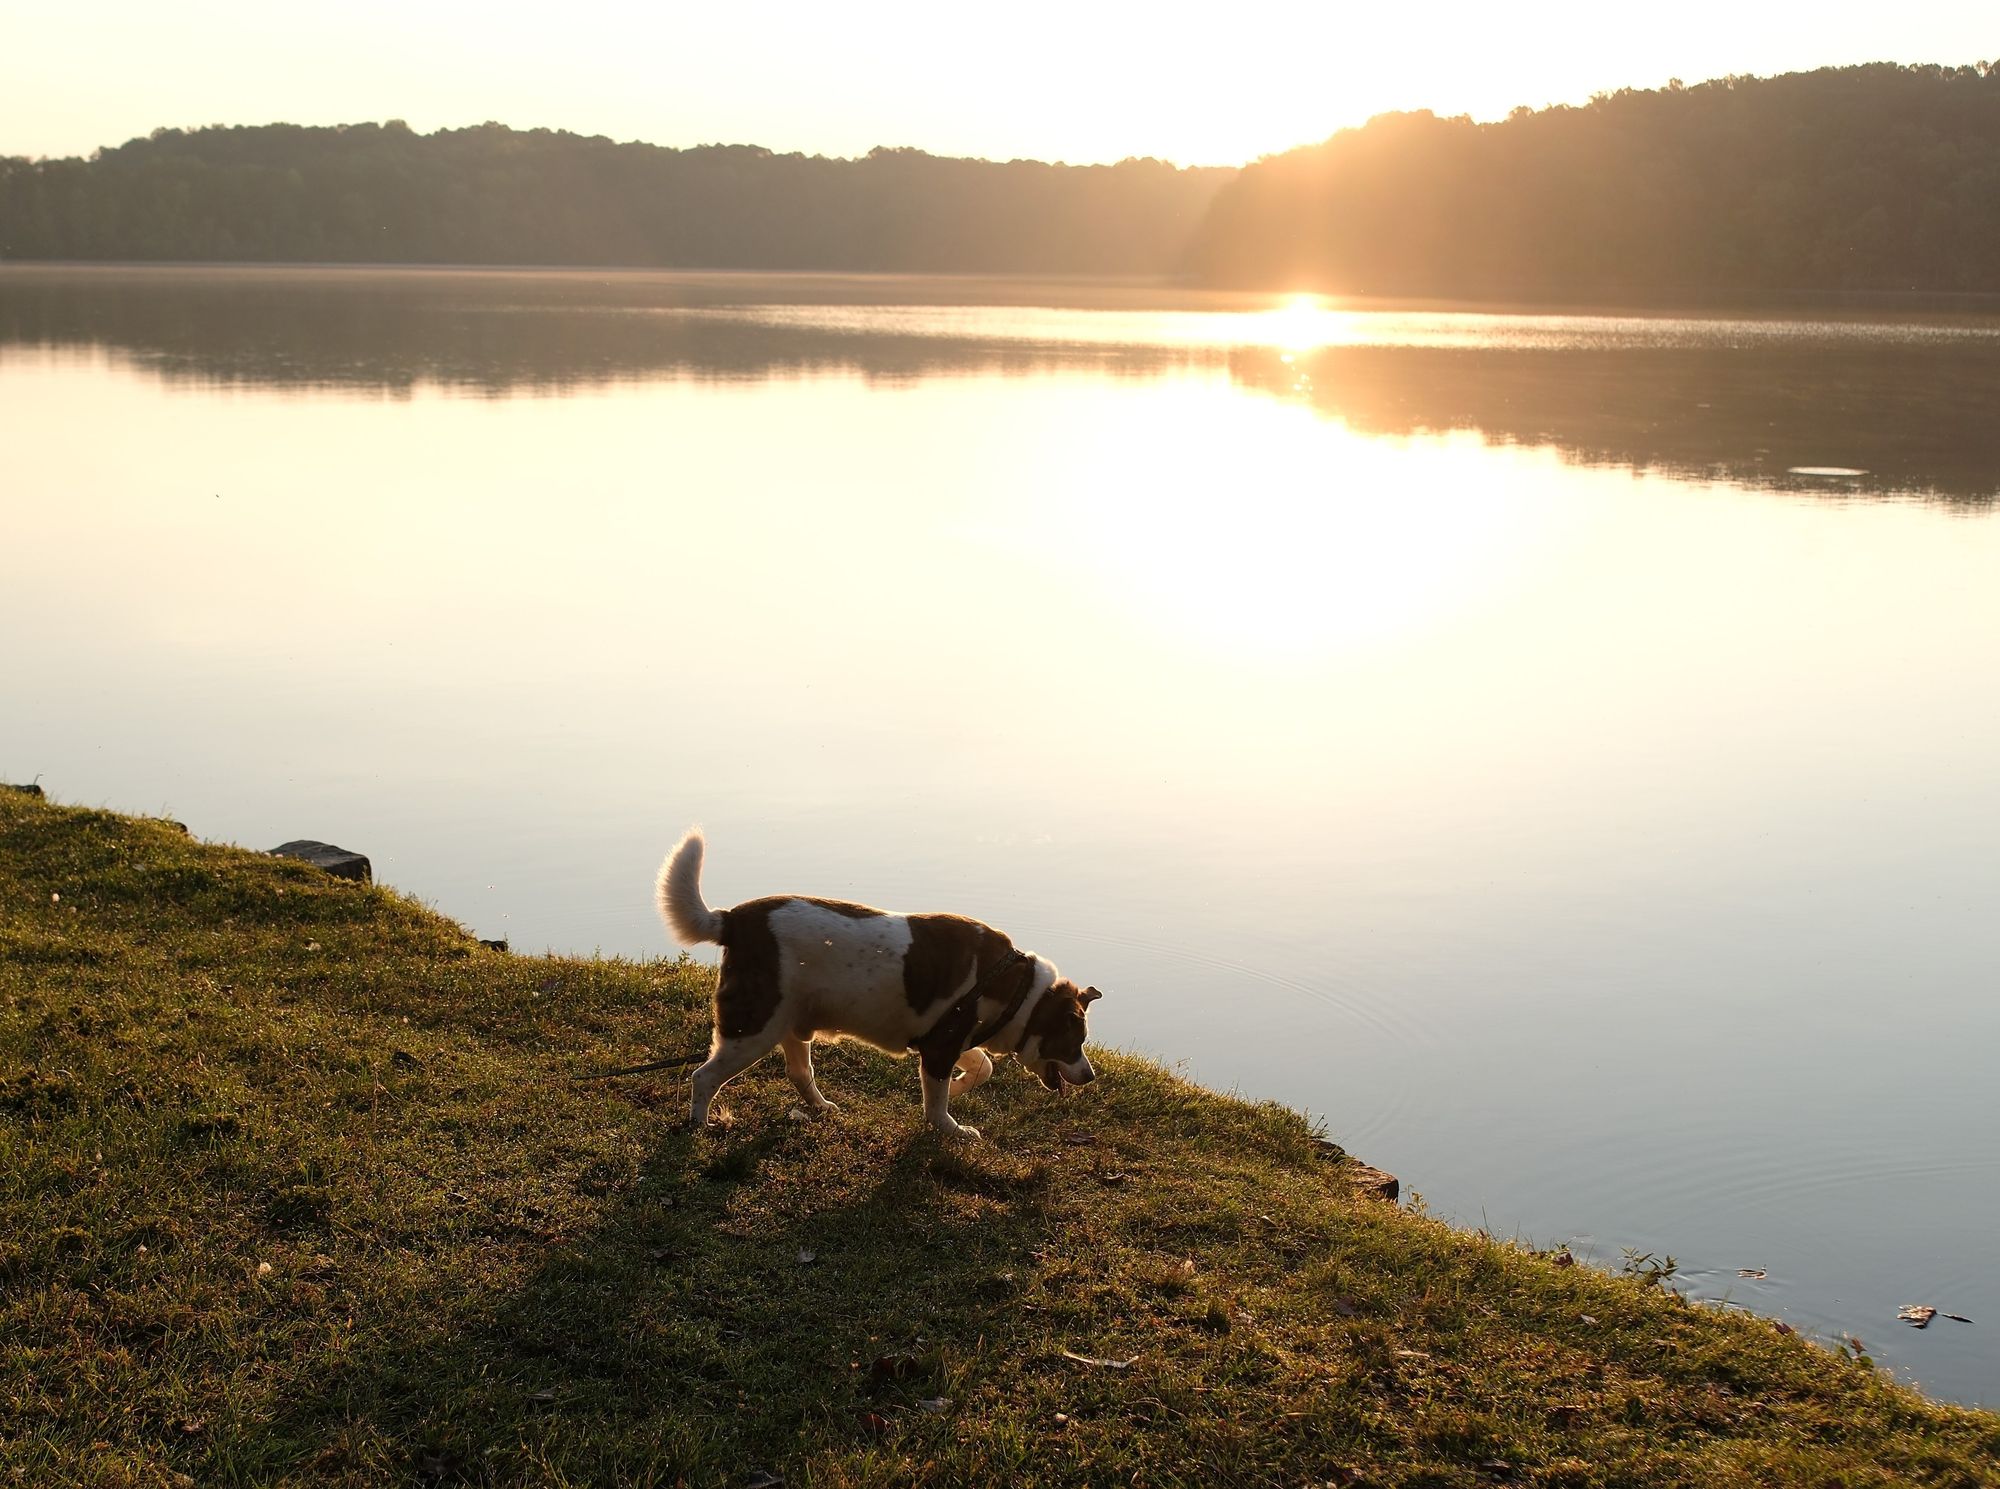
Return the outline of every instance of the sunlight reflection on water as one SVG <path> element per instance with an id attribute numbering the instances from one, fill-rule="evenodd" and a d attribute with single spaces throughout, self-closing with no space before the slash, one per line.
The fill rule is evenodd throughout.
<path id="1" fill-rule="evenodd" d="M 701 307 L 659 312 L 850 335 L 879 335 L 1019 342 L 1052 345 L 1119 345 L 1181 347 L 1256 347 L 1294 352 L 1364 346 L 1451 349 L 1580 350 L 1699 348 L 1832 338 L 1859 343 L 1993 342 L 2000 339 L 2000 326 L 1897 319 L 1740 318 L 1720 316 L 1546 314 L 1468 310 L 1367 310 L 1297 299 L 1262 311 L 1128 310 L 1003 306 L 802 304 Z"/>

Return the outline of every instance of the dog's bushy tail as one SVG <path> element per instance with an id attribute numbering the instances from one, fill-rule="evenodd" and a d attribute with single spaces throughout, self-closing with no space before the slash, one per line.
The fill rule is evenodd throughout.
<path id="1" fill-rule="evenodd" d="M 700 876 L 705 846 L 702 832 L 697 828 L 688 831 L 664 861 L 658 876 L 656 888 L 658 908 L 664 921 L 674 936 L 684 944 L 720 941 L 724 916 L 706 905 L 700 891 Z"/>

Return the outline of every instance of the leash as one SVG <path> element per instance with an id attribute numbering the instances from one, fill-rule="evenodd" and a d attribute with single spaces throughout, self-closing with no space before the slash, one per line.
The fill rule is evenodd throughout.
<path id="1" fill-rule="evenodd" d="M 613 1070 L 573 1076 L 572 1083 L 579 1083 L 632 1075 L 696 1064 L 707 1058 L 703 1052 L 676 1057 L 670 1057 Z"/>

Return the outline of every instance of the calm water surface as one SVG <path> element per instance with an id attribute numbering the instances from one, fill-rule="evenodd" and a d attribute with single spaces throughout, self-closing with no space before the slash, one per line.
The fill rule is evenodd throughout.
<path id="1" fill-rule="evenodd" d="M 791 889 L 981 915 L 1103 988 L 1101 1039 L 1169 1058 L 1206 1083 L 1299 1105 L 1452 1218 L 1616 1262 L 1624 1245 L 1676 1255 L 1694 1292 L 1863 1340 L 1906 1377 L 1955 1400 L 2000 1402 L 2000 1095 L 2000 519 L 2000 325 L 1976 319 L 1549 316 L 1000 281 L 274 271 L 64 271 L 0 270 L 0 625 L 10 642 L 0 706 L 0 778 L 41 777 L 59 799 L 182 817 L 201 835 L 259 847 L 311 835 L 368 851 L 380 877 L 518 949 L 663 955 L 649 879 L 687 822 L 708 826 L 713 902 Z M 1978 1320 L 1909 1331 L 1894 1309 L 1925 1302 Z"/>

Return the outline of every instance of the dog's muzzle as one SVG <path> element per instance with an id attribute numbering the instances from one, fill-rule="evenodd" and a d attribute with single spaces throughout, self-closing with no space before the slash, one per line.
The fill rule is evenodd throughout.
<path id="1" fill-rule="evenodd" d="M 1037 1073 L 1045 1088 L 1062 1095 L 1068 1087 L 1086 1085 L 1095 1080 L 1095 1073 L 1087 1059 L 1081 1059 L 1073 1066 L 1067 1066 L 1059 1061 L 1051 1060 L 1044 1062 Z"/>

